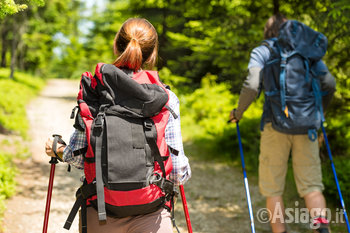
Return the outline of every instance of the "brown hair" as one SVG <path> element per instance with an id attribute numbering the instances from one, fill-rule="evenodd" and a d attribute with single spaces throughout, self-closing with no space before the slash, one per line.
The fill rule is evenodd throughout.
<path id="1" fill-rule="evenodd" d="M 277 37 L 279 32 L 280 27 L 283 23 L 287 21 L 287 18 L 283 15 L 279 13 L 278 14 L 271 16 L 267 21 L 264 28 L 264 39 L 268 39 L 270 38 Z"/>
<path id="2" fill-rule="evenodd" d="M 116 35 L 114 41 L 114 52 L 117 57 L 113 64 L 120 68 L 124 67 L 137 71 L 142 67 L 146 67 L 152 69 L 156 63 L 158 51 L 158 37 L 157 33 L 155 29 L 151 23 L 145 19 L 141 18 L 131 18 L 124 22 L 124 23 Z"/>

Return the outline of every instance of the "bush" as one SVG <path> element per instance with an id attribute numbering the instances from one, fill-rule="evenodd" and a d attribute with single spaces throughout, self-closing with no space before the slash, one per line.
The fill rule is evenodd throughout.
<path id="1" fill-rule="evenodd" d="M 347 158 L 336 157 L 334 160 L 334 165 L 336 170 L 337 176 L 342 193 L 342 195 L 346 205 L 350 204 L 350 194 L 348 191 L 350 188 L 349 180 L 350 178 L 350 160 Z M 322 167 L 323 177 L 323 181 L 325 188 L 324 193 L 327 198 L 332 204 L 340 207 L 341 209 L 340 200 L 334 176 L 331 165 L 329 160 L 323 162 Z"/>
<path id="2" fill-rule="evenodd" d="M 10 197 L 11 196 L 15 193 L 15 184 L 14 177 L 15 179 L 16 170 L 11 161 L 12 156 L 9 154 L 4 153 L 0 152 L 0 213 L 3 213 L 4 209 L 5 209 L 4 202 L 5 199 Z"/>
<path id="3" fill-rule="evenodd" d="M 230 111 L 237 105 L 238 99 L 238 95 L 234 95 L 230 92 L 231 86 L 225 83 L 216 83 L 216 76 L 208 75 L 202 79 L 201 87 L 197 89 L 192 93 L 181 96 L 182 127 L 185 140 L 191 140 L 201 151 L 199 154 L 201 158 L 221 160 L 227 162 L 240 162 L 240 157 L 236 128 L 234 124 L 227 123 Z M 259 127 L 262 105 L 262 101 L 260 98 L 257 102 L 253 103 L 247 112 L 245 112 L 244 117 L 240 124 L 241 135 L 247 170 L 257 171 L 259 148 Z"/>

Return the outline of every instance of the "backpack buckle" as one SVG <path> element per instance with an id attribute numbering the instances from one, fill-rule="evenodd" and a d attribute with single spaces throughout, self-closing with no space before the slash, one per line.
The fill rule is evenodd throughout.
<path id="1" fill-rule="evenodd" d="M 286 58 L 282 58 L 280 63 L 280 67 L 286 67 L 287 62 Z"/>
<path id="2" fill-rule="evenodd" d="M 100 112 L 100 114 L 99 112 L 96 118 L 95 125 L 96 128 L 102 128 L 104 122 L 105 114 L 104 112 Z"/>
<path id="3" fill-rule="evenodd" d="M 153 122 L 150 120 L 145 120 L 144 123 L 144 127 L 147 129 L 151 130 L 153 126 Z"/>

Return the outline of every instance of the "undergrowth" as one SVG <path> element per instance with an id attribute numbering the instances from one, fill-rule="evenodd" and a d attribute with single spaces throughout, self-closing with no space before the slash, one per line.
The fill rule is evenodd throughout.
<path id="1" fill-rule="evenodd" d="M 26 110 L 25 108 L 28 103 L 30 99 L 37 95 L 45 83 L 42 79 L 33 76 L 25 73 L 20 72 L 16 72 L 13 79 L 8 78 L 10 73 L 9 69 L 0 69 L 0 92 L 1 96 L 0 101 L 0 125 L 2 128 L 2 130 L 10 131 L 25 137 L 29 127 L 26 114 Z"/>

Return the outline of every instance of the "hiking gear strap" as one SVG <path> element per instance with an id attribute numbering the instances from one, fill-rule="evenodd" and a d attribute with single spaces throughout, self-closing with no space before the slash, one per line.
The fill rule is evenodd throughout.
<path id="1" fill-rule="evenodd" d="M 76 200 L 71 211 L 70 210 L 69 216 L 68 216 L 64 226 L 65 229 L 69 230 L 74 219 L 80 207 L 83 209 L 81 209 L 82 219 L 82 228 L 83 230 L 85 225 L 86 227 L 86 200 L 90 197 L 96 194 L 96 184 L 95 182 L 88 184 L 87 185 L 86 180 L 85 180 L 83 184 L 76 192 Z M 84 214 L 85 216 L 85 221 L 84 218 Z"/>
<path id="2" fill-rule="evenodd" d="M 96 166 L 95 164 L 96 170 L 96 181 L 97 199 L 98 215 L 99 221 L 105 221 L 106 219 L 105 199 L 104 192 L 104 185 L 102 177 L 102 151 L 103 141 L 104 121 L 105 115 L 104 111 L 98 113 L 97 119 L 95 123 L 95 128 L 99 130 L 99 134 L 96 138 L 96 147 L 97 149 L 95 154 Z"/>
<path id="3" fill-rule="evenodd" d="M 54 139 L 52 146 L 52 149 L 56 157 L 59 161 L 63 162 L 62 158 L 58 155 L 57 150 L 57 143 L 59 143 L 65 145 L 67 144 L 62 140 L 62 136 L 57 134 L 55 134 L 53 135 Z"/>
<path id="4" fill-rule="evenodd" d="M 76 199 L 76 200 L 74 204 L 72 209 L 69 214 L 63 228 L 69 230 L 74 219 L 79 209 L 85 201 L 81 195 Z"/>
<path id="5" fill-rule="evenodd" d="M 177 233 L 181 233 L 180 232 L 176 224 L 175 219 L 175 213 L 174 208 L 175 210 L 174 199 L 174 195 L 171 199 L 171 208 L 172 206 L 171 214 L 171 218 L 173 226 L 174 227 L 176 228 L 177 232 Z"/>
<path id="6" fill-rule="evenodd" d="M 84 157 L 85 160 L 85 156 L 84 156 L 86 153 L 88 149 L 88 146 L 85 147 L 74 151 L 73 150 L 73 155 L 76 156 L 83 155 Z"/>
<path id="7" fill-rule="evenodd" d="M 175 149 L 168 145 L 169 152 L 176 156 L 180 155 L 179 154 L 179 151 Z"/>
<path id="8" fill-rule="evenodd" d="M 155 126 L 153 120 L 149 119 L 146 119 L 144 122 L 144 126 L 145 134 L 147 142 L 150 147 L 152 152 L 154 153 L 154 157 L 155 161 L 157 161 L 160 167 L 163 174 L 163 178 L 166 178 L 166 175 L 164 163 L 160 153 L 156 142 L 157 134 Z"/>
<path id="9" fill-rule="evenodd" d="M 175 120 L 176 119 L 178 118 L 178 116 L 171 107 L 170 109 L 170 106 L 166 105 L 165 105 L 165 108 L 171 113 Z"/>
<path id="10" fill-rule="evenodd" d="M 84 200 L 81 206 L 81 225 L 82 233 L 87 233 L 87 205 L 85 200 Z"/>
<path id="11" fill-rule="evenodd" d="M 281 52 L 281 57 L 280 70 L 281 68 L 279 81 L 280 89 L 280 96 L 281 100 L 282 112 L 285 112 L 286 105 L 285 96 L 286 91 L 285 86 L 285 70 L 287 57 L 282 53 Z"/>

